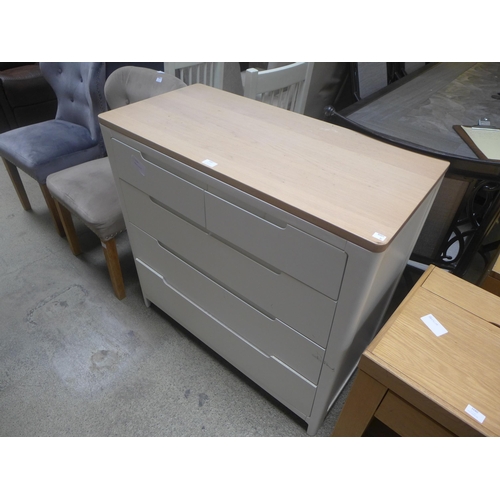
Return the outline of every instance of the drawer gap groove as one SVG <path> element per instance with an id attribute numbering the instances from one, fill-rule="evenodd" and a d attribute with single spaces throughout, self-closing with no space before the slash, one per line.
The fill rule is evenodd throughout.
<path id="1" fill-rule="evenodd" d="M 153 197 L 148 195 L 150 200 L 152 203 L 169 212 L 192 225 L 207 234 L 209 234 L 204 226 L 200 225 L 195 221 L 187 217 L 183 214 L 173 209 L 169 206 L 161 202 Z"/>
<path id="2" fill-rule="evenodd" d="M 211 275 L 207 273 L 200 267 L 187 260 L 176 252 L 169 248 L 168 246 L 157 240 L 158 245 L 164 250 L 167 251 L 183 262 L 187 265 L 194 269 L 231 294 L 252 308 L 272 321 L 277 321 L 277 318 L 266 311 L 259 306 L 250 301 L 240 294 L 227 286 L 219 280 L 215 278 Z M 291 327 L 294 331 L 297 331 Z M 301 332 L 296 332 L 299 334 Z"/>
<path id="3" fill-rule="evenodd" d="M 269 263 L 259 258 L 238 246 L 233 243 L 222 238 L 216 234 L 209 231 L 206 231 L 208 235 L 219 241 L 225 245 L 235 250 L 241 254 L 259 264 L 267 269 L 273 273 L 277 275 L 281 275 L 282 271 L 275 267 L 270 265 Z"/>
<path id="4" fill-rule="evenodd" d="M 270 358 L 274 360 L 278 363 L 285 367 L 287 369 L 293 372 L 296 376 L 301 378 L 302 380 L 310 385 L 315 388 L 318 387 L 298 372 L 285 363 L 275 356 L 271 354 Z"/>
<path id="5" fill-rule="evenodd" d="M 164 277 L 149 266 L 139 259 L 136 259 L 137 261 L 151 272 L 161 279 L 165 286 L 169 287 L 171 289 L 189 303 L 196 308 L 201 311 L 217 323 L 221 325 L 239 339 L 251 347 L 263 356 L 269 359 L 275 359 L 278 361 L 275 357 L 269 355 L 262 351 L 253 344 L 246 339 L 241 336 L 236 332 L 228 326 L 199 305 L 193 302 L 190 298 L 185 295 L 180 291 L 169 283 Z M 283 362 L 279 361 L 279 362 L 289 370 L 300 375 Z M 304 378 L 310 385 L 311 382 Z"/>

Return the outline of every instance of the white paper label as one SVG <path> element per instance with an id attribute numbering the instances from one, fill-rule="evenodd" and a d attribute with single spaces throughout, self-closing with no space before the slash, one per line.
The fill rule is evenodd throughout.
<path id="1" fill-rule="evenodd" d="M 381 234 L 377 232 L 375 232 L 372 236 L 376 239 L 382 242 L 386 240 L 386 236 Z"/>
<path id="2" fill-rule="evenodd" d="M 146 172 L 145 166 L 144 165 L 140 163 L 138 159 L 132 156 L 132 163 L 135 167 L 141 174 L 141 175 L 145 176 Z"/>
<path id="3" fill-rule="evenodd" d="M 161 83 L 162 81 L 162 77 L 157 77 L 156 80 L 156 82 Z"/>
<path id="4" fill-rule="evenodd" d="M 480 423 L 482 424 L 484 421 L 486 417 L 480 412 L 470 405 L 468 405 L 465 410 L 466 414 L 467 413 Z"/>
<path id="5" fill-rule="evenodd" d="M 213 167 L 217 166 L 217 163 L 211 160 L 207 159 L 206 158 L 203 162 L 202 160 L 202 164 L 211 168 L 215 168 Z"/>
<path id="6" fill-rule="evenodd" d="M 444 334 L 449 333 L 448 332 L 440 322 L 431 314 L 428 315 L 423 317 L 421 317 L 421 319 L 426 325 L 436 336 L 440 336 Z"/>

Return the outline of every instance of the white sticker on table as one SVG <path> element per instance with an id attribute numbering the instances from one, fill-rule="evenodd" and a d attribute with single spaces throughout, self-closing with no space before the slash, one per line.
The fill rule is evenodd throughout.
<path id="1" fill-rule="evenodd" d="M 206 166 L 211 168 L 215 168 L 213 167 L 217 166 L 217 163 L 211 160 L 207 159 L 206 159 L 201 162 L 201 163 Z"/>
<path id="2" fill-rule="evenodd" d="M 421 319 L 426 325 L 436 336 L 440 336 L 449 332 L 446 329 L 432 314 L 428 314 L 428 315 L 421 317 Z"/>
<path id="3" fill-rule="evenodd" d="M 387 237 L 380 233 L 376 232 L 371 236 L 378 240 L 382 242 L 386 240 Z"/>
<path id="4" fill-rule="evenodd" d="M 480 423 L 482 424 L 484 421 L 486 417 L 480 412 L 476 409 L 470 405 L 467 405 L 465 412 L 467 413 Z"/>

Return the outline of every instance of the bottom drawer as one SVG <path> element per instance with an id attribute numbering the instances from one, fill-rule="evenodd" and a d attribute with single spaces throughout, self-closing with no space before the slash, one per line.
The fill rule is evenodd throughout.
<path id="1" fill-rule="evenodd" d="M 137 269 L 141 285 L 145 298 L 151 301 L 237 368 L 302 418 L 307 418 L 310 414 L 316 390 L 316 386 L 289 368 L 275 357 L 266 355 L 215 318 L 169 284 L 163 277 L 140 260 L 136 259 Z"/>

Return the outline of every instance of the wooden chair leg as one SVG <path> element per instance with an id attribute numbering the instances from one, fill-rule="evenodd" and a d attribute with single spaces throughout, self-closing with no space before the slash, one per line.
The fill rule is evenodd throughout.
<path id="1" fill-rule="evenodd" d="M 54 202 L 56 207 L 64 230 L 72 253 L 76 256 L 81 254 L 81 250 L 72 217 L 71 212 L 54 198 Z"/>
<path id="2" fill-rule="evenodd" d="M 11 180 L 13 184 L 19 199 L 25 211 L 31 210 L 31 206 L 17 167 L 6 159 L 2 158 L 3 161 Z"/>
<path id="3" fill-rule="evenodd" d="M 65 237 L 65 232 L 58 212 L 53 198 L 48 189 L 46 185 L 39 184 L 51 216 L 56 227 L 56 229 L 60 236 Z"/>
<path id="4" fill-rule="evenodd" d="M 107 241 L 101 241 L 104 252 L 113 289 L 116 296 L 120 301 L 126 296 L 122 273 L 117 251 L 115 238 Z"/>

